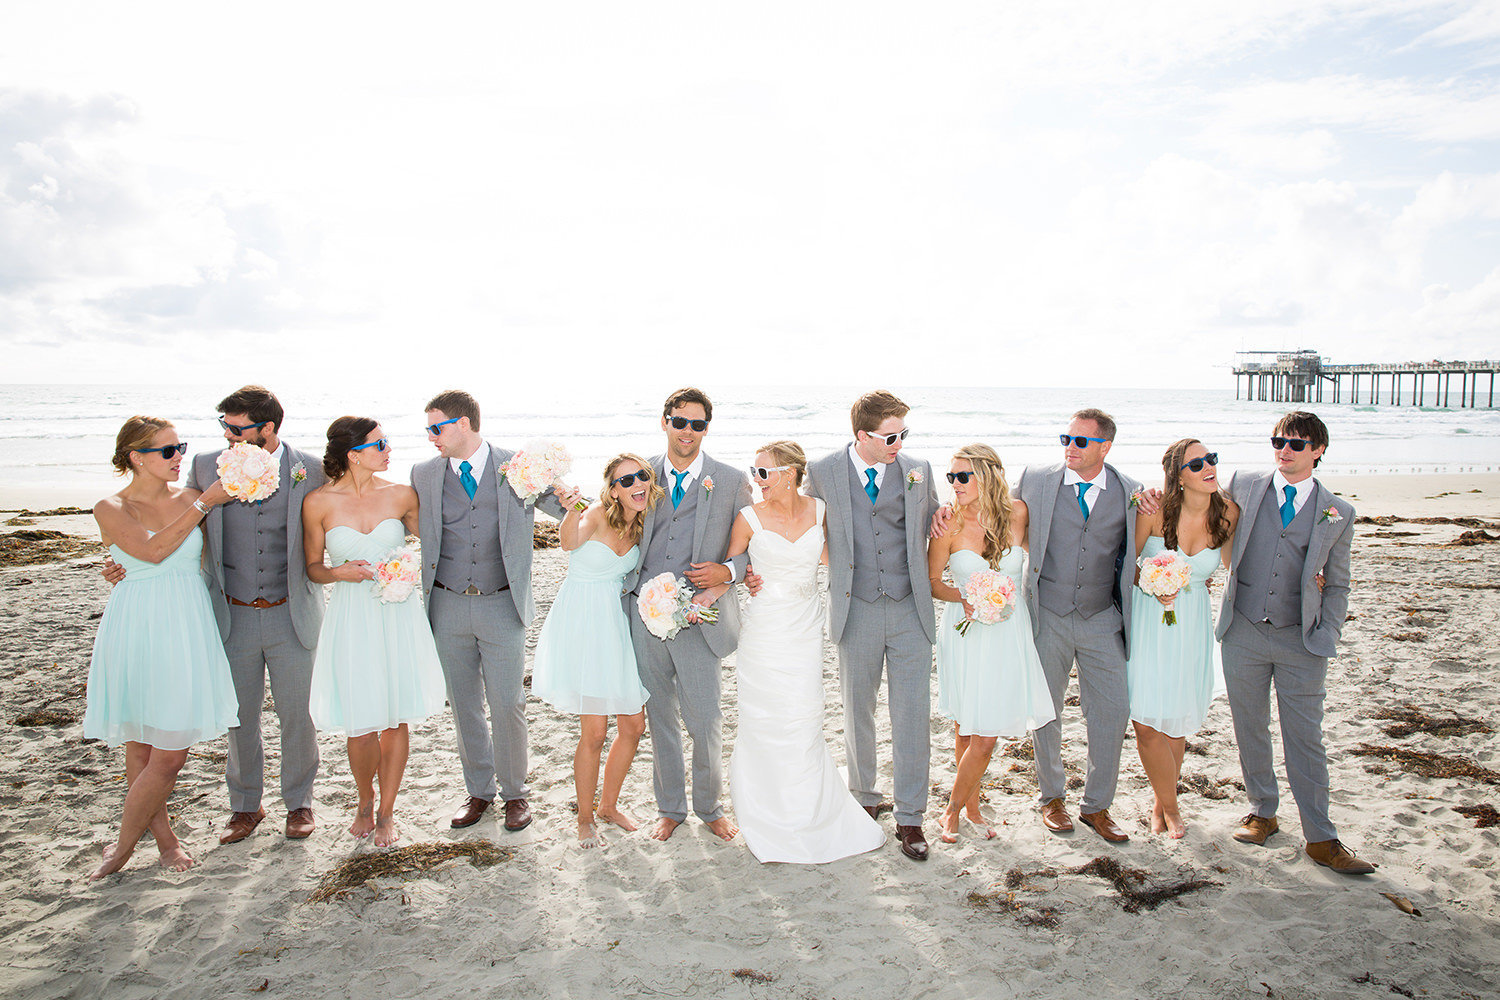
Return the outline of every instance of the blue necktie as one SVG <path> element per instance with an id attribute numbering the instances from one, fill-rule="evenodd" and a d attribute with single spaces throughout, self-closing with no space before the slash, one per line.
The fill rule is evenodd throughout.
<path id="1" fill-rule="evenodd" d="M 477 490 L 477 482 L 472 473 L 472 465 L 467 461 L 460 462 L 460 481 L 471 502 L 474 498 Z"/>
<path id="2" fill-rule="evenodd" d="M 878 496 L 879 489 L 876 483 L 876 477 L 877 473 L 874 468 L 867 468 L 866 473 L 867 481 L 864 490 L 874 505 Z"/>
<path id="3" fill-rule="evenodd" d="M 1280 508 L 1281 520 L 1283 528 L 1287 527 L 1293 519 L 1295 515 L 1294 499 L 1296 494 L 1296 486 L 1288 485 L 1283 488 L 1285 499 Z"/>
<path id="4" fill-rule="evenodd" d="M 673 470 L 671 474 L 676 478 L 671 497 L 674 509 L 676 509 L 685 495 L 685 491 L 683 485 L 683 481 L 689 473 L 687 471 L 679 472 Z"/>
<path id="5" fill-rule="evenodd" d="M 1078 506 L 1086 523 L 1088 519 L 1090 511 L 1085 499 L 1086 491 L 1091 488 L 1093 484 L 1089 483 L 1080 483 L 1076 485 L 1078 490 L 1077 497 Z"/>

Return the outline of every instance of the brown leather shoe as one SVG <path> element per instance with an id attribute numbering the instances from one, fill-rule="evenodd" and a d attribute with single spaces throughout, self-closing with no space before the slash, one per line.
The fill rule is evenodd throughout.
<path id="1" fill-rule="evenodd" d="M 1348 875 L 1360 875 L 1373 873 L 1376 866 L 1359 858 L 1339 841 L 1335 840 L 1308 843 L 1305 849 L 1308 856 L 1318 864 L 1329 868 L 1338 873 Z"/>
<path id="2" fill-rule="evenodd" d="M 1275 817 L 1261 817 L 1252 813 L 1243 818 L 1241 824 L 1233 835 L 1234 840 L 1262 847 L 1270 837 L 1279 831 L 1279 823 Z"/>
<path id="3" fill-rule="evenodd" d="M 1072 832 L 1074 828 L 1062 798 L 1054 798 L 1043 805 L 1041 812 L 1043 822 L 1047 829 L 1055 833 L 1067 833 Z"/>
<path id="4" fill-rule="evenodd" d="M 1094 813 L 1080 813 L 1079 820 L 1092 829 L 1108 842 L 1115 843 L 1123 843 L 1129 840 L 1128 836 L 1110 817 L 1107 808 Z"/>
<path id="5" fill-rule="evenodd" d="M 872 819 L 878 821 L 879 817 L 879 805 L 868 805 L 862 807 Z"/>
<path id="6" fill-rule="evenodd" d="M 915 861 L 926 861 L 929 855 L 928 846 L 920 825 L 905 825 L 897 824 L 896 833 L 900 843 L 901 852 L 909 858 Z"/>
<path id="7" fill-rule="evenodd" d="M 491 801 L 471 796 L 464 805 L 455 813 L 450 822 L 451 828 L 463 828 L 471 826 L 478 822 L 481 817 L 491 804 Z"/>
<path id="8" fill-rule="evenodd" d="M 504 827 L 507 831 L 516 832 L 526 828 L 532 821 L 532 815 L 526 799 L 520 798 L 505 801 L 504 806 L 505 817 L 504 822 Z"/>
<path id="9" fill-rule="evenodd" d="M 250 836 L 266 815 L 263 808 L 259 808 L 254 812 L 233 812 L 219 837 L 219 844 L 224 845 L 238 842 Z"/>
<path id="10" fill-rule="evenodd" d="M 290 811 L 286 821 L 285 834 L 287 839 L 298 840 L 307 838 L 314 832 L 315 824 L 312 808 L 304 807 Z"/>

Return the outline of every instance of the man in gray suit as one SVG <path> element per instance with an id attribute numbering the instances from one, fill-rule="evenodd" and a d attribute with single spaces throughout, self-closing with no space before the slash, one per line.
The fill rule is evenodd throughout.
<path id="1" fill-rule="evenodd" d="M 635 602 L 641 584 L 664 572 L 688 579 L 707 603 L 706 590 L 743 578 L 747 556 L 725 563 L 733 519 L 752 499 L 747 475 L 705 455 L 700 448 L 712 418 L 712 402 L 700 389 L 684 388 L 667 397 L 661 424 L 667 436 L 667 451 L 648 463 L 666 495 L 645 515 L 638 567 L 624 580 L 624 602 L 642 681 L 649 694 L 646 706 L 653 756 L 653 782 L 659 817 L 650 834 L 655 840 L 667 840 L 688 815 L 681 728 L 685 727 L 693 742 L 693 811 L 721 840 L 731 840 L 739 830 L 722 812 L 721 663 L 739 642 L 739 608 L 731 587 L 726 599 L 717 601 L 718 622 L 696 622 L 665 642 L 647 632 Z"/>
<path id="2" fill-rule="evenodd" d="M 466 392 L 449 389 L 426 403 L 427 435 L 440 455 L 413 468 L 410 481 L 418 496 L 424 598 L 447 685 L 468 798 L 449 821 L 454 829 L 475 825 L 498 794 L 504 802 L 504 828 L 511 831 L 523 830 L 532 820 L 527 799 L 528 748 L 523 679 L 525 633 L 534 615 L 531 581 L 534 515 L 538 507 L 560 520 L 565 513 L 555 493 L 546 493 L 533 504 L 525 501 L 504 481 L 502 468 L 514 453 L 490 446 L 480 435 L 480 411 L 476 399 Z M 490 725 L 485 720 L 486 700 L 490 711 Z"/>
<path id="3" fill-rule="evenodd" d="M 857 801 L 875 818 L 878 813 L 875 713 L 882 674 L 886 673 L 892 734 L 894 818 L 900 850 L 912 860 L 927 860 L 928 848 L 921 826 L 927 798 L 930 757 L 930 680 L 936 624 L 926 563 L 926 533 L 937 504 L 929 463 L 901 455 L 909 406 L 887 391 L 862 395 L 850 411 L 854 440 L 849 446 L 809 464 L 807 493 L 825 501 L 829 552 L 829 635 L 837 647 L 845 722 L 849 788 Z"/>
<path id="4" fill-rule="evenodd" d="M 1112 417 L 1092 407 L 1075 413 L 1065 435 L 1063 465 L 1023 471 L 1016 491 L 1029 510 L 1026 594 L 1037 648 L 1053 700 L 1056 718 L 1034 732 L 1035 758 L 1044 826 L 1060 834 L 1074 829 L 1065 804 L 1066 780 L 1061 758 L 1061 719 L 1072 666 L 1077 662 L 1081 707 L 1086 726 L 1088 762 L 1079 819 L 1110 842 L 1125 842 L 1129 836 L 1108 816 L 1117 785 L 1120 754 L 1129 713 L 1125 673 L 1135 550 L 1133 497 L 1141 485 L 1104 462 L 1117 432 Z"/>
<path id="5" fill-rule="evenodd" d="M 1322 724 L 1328 658 L 1334 655 L 1348 606 L 1354 509 L 1312 478 L 1329 441 L 1327 428 L 1315 414 L 1297 410 L 1282 417 L 1271 439 L 1275 453 L 1275 472 L 1233 476 L 1228 491 L 1241 510 L 1217 631 L 1244 782 L 1251 809 L 1234 836 L 1237 841 L 1261 845 L 1277 831 L 1278 788 L 1269 729 L 1269 700 L 1272 683 L 1276 690 L 1289 783 L 1299 810 L 1307 854 L 1316 862 L 1343 874 L 1367 874 L 1375 869 L 1343 846 L 1329 817 L 1329 783 Z"/>

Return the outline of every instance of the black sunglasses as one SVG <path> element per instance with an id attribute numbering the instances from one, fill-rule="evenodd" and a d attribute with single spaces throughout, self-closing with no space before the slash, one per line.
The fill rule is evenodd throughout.
<path id="1" fill-rule="evenodd" d="M 185 455 L 188 448 L 188 443 L 184 441 L 176 444 L 169 445 L 152 448 L 147 448 L 135 449 L 141 453 L 160 453 L 164 459 L 170 460 L 178 455 Z"/>
<path id="2" fill-rule="evenodd" d="M 904 428 L 896 433 L 881 435 L 871 431 L 864 432 L 872 439 L 879 441 L 883 441 L 886 447 L 894 445 L 898 439 L 904 441 L 907 437 L 909 433 L 909 428 Z"/>
<path id="3" fill-rule="evenodd" d="M 1210 452 L 1203 456 L 1191 460 L 1182 465 L 1180 469 L 1188 469 L 1196 473 L 1201 472 L 1205 464 L 1217 468 L 1219 457 L 1217 453 Z"/>
<path id="4" fill-rule="evenodd" d="M 960 472 L 950 472 L 946 473 L 947 481 L 951 484 L 956 482 L 967 485 L 972 477 L 976 477 L 978 474 L 970 471 L 962 471 Z"/>
<path id="5" fill-rule="evenodd" d="M 709 422 L 707 419 L 691 419 L 678 416 L 670 417 L 670 424 L 673 429 L 680 430 L 690 427 L 695 432 L 701 433 L 707 430 Z"/>
<path id="6" fill-rule="evenodd" d="M 1104 443 L 1108 439 L 1088 437 L 1081 435 L 1071 436 L 1068 434 L 1060 434 L 1059 437 L 1062 444 L 1066 446 L 1071 442 L 1077 447 L 1081 449 L 1087 448 L 1090 442 L 1097 443 Z"/>
<path id="7" fill-rule="evenodd" d="M 1274 436 L 1270 440 L 1274 449 L 1279 450 L 1284 447 L 1288 447 L 1294 452 L 1301 452 L 1306 448 L 1312 445 L 1311 441 L 1305 439 Z"/>
<path id="8" fill-rule="evenodd" d="M 628 489 L 637 481 L 644 485 L 650 484 L 653 474 L 647 469 L 641 469 L 635 472 L 610 480 L 610 486 L 618 485 Z"/>
<path id="9" fill-rule="evenodd" d="M 239 426 L 228 423 L 223 416 L 219 416 L 218 421 L 222 428 L 238 436 L 242 436 L 250 431 L 264 426 L 271 421 L 262 421 L 244 426 Z"/>

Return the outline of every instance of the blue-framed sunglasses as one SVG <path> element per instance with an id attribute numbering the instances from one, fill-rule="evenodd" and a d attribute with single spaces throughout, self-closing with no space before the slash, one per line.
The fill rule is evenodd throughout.
<path id="1" fill-rule="evenodd" d="M 426 426 L 425 430 L 430 434 L 434 436 L 439 436 L 443 427 L 456 422 L 462 417 L 451 418 Z"/>
<path id="2" fill-rule="evenodd" d="M 227 422 L 222 415 L 218 417 L 218 421 L 222 428 L 238 436 L 242 436 L 250 431 L 257 429 L 264 426 L 271 421 L 262 421 L 244 426 L 233 425 Z"/>
<path id="3" fill-rule="evenodd" d="M 185 441 L 160 447 L 134 449 L 141 453 L 160 453 L 164 459 L 170 460 L 178 455 L 186 455 L 189 444 Z"/>
<path id="4" fill-rule="evenodd" d="M 648 469 L 641 469 L 635 472 L 610 480 L 610 487 L 617 485 L 629 489 L 637 480 L 643 485 L 649 485 L 652 480 L 652 472 Z"/>
<path id="5" fill-rule="evenodd" d="M 373 447 L 381 452 L 385 452 L 389 447 L 389 440 L 387 436 L 382 438 L 353 447 L 349 449 L 352 452 L 364 450 Z"/>
<path id="6" fill-rule="evenodd" d="M 1180 469 L 1188 469 L 1196 473 L 1201 472 L 1205 464 L 1217 468 L 1219 457 L 1217 453 L 1210 452 L 1203 456 L 1191 460 L 1183 464 Z"/>
<path id="7" fill-rule="evenodd" d="M 1090 442 L 1095 443 L 1105 443 L 1108 439 L 1089 437 L 1081 435 L 1070 435 L 1065 433 L 1059 435 L 1060 442 L 1065 446 L 1071 442 L 1081 449 L 1087 448 Z"/>

